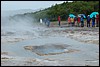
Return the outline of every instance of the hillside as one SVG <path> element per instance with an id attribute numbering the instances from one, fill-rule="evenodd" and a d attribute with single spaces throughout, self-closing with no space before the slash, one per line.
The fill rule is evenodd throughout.
<path id="1" fill-rule="evenodd" d="M 61 16 L 61 20 L 66 20 L 67 19 L 69 14 L 72 13 L 77 16 L 79 14 L 83 14 L 88 15 L 92 13 L 94 11 L 100 12 L 99 11 L 99 1 L 79 1 L 67 2 L 67 1 L 60 4 L 56 4 L 48 8 L 46 8 L 43 10 L 38 11 L 30 13 L 26 13 L 23 15 L 30 15 L 30 16 L 35 18 L 37 20 L 41 19 L 40 18 L 44 19 L 45 17 L 50 18 L 51 21 L 54 21 L 58 19 L 56 18 L 60 15 Z"/>

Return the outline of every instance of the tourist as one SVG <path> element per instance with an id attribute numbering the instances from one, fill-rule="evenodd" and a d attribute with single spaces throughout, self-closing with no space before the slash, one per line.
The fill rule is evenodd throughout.
<path id="1" fill-rule="evenodd" d="M 81 17 L 81 27 L 84 27 L 84 18 L 82 14 Z"/>
<path id="2" fill-rule="evenodd" d="M 96 27 L 99 27 L 99 14 L 97 14 L 96 17 Z"/>
<path id="3" fill-rule="evenodd" d="M 92 20 L 92 27 L 95 27 L 95 15 L 93 15 Z"/>
<path id="4" fill-rule="evenodd" d="M 50 19 L 48 17 L 47 22 L 47 27 L 51 26 L 50 25 Z"/>
<path id="5" fill-rule="evenodd" d="M 58 24 L 60 27 L 61 20 L 60 16 L 58 16 L 58 23 L 60 24 Z"/>
<path id="6" fill-rule="evenodd" d="M 75 18 L 71 17 L 71 22 L 73 28 L 74 25 L 74 19 Z"/>
<path id="7" fill-rule="evenodd" d="M 42 23 L 42 19 L 40 19 L 40 23 Z"/>
<path id="8" fill-rule="evenodd" d="M 90 19 L 91 21 L 89 14 L 87 17 L 87 27 L 90 27 Z"/>
<path id="9" fill-rule="evenodd" d="M 77 25 L 79 28 L 80 24 L 80 17 L 78 15 L 77 21 Z"/>
<path id="10" fill-rule="evenodd" d="M 77 26 L 77 17 L 75 17 L 74 20 L 74 26 Z"/>
<path id="11" fill-rule="evenodd" d="M 69 27 L 71 23 L 71 18 L 69 16 L 68 18 L 68 23 Z"/>

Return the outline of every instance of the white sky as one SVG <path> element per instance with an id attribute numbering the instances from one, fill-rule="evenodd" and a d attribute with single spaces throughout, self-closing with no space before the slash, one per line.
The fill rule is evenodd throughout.
<path id="1" fill-rule="evenodd" d="M 1 10 L 13 10 L 26 9 L 33 9 L 34 10 L 42 8 L 47 8 L 57 3 L 58 4 L 65 2 L 63 1 L 1 1 Z"/>

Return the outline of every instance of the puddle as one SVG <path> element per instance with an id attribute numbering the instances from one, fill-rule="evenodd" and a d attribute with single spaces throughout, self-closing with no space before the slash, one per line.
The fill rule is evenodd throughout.
<path id="1" fill-rule="evenodd" d="M 69 45 L 65 44 L 59 44 L 61 45 L 53 44 L 47 44 L 49 45 L 45 45 L 35 46 L 25 46 L 24 48 L 27 50 L 31 50 L 31 51 L 36 53 L 36 54 L 41 56 L 48 55 L 53 55 L 65 53 L 68 51 L 67 48 Z"/>

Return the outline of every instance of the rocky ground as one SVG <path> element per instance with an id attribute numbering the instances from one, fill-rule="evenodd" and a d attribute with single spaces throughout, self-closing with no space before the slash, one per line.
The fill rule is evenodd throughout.
<path id="1" fill-rule="evenodd" d="M 47 28 L 47 27 L 45 28 L 37 28 L 36 31 L 37 29 L 36 33 L 29 35 L 30 34 L 24 36 L 20 36 L 18 37 L 14 36 L 4 35 L 4 33 L 2 33 L 1 38 L 1 66 L 99 66 L 99 28 L 97 27 L 91 28 L 93 27 L 88 28 L 86 27 L 80 28 L 82 27 L 51 27 Z M 23 48 L 20 47 L 20 49 L 22 49 L 27 52 L 28 51 L 32 53 L 35 53 L 37 57 L 34 57 L 34 58 L 29 55 L 27 56 L 29 57 L 21 56 L 14 54 L 14 51 L 8 51 L 4 49 L 8 48 L 5 46 L 9 46 L 17 44 L 19 45 L 22 43 L 20 42 L 30 43 L 30 45 L 26 45 L 22 45 Z M 54 50 L 55 53 L 52 55 L 52 52 L 49 54 L 51 50 L 48 47 L 52 47 L 50 46 L 43 46 L 45 45 L 36 47 L 37 45 L 31 45 L 32 44 L 34 44 L 38 44 L 38 42 L 42 43 L 43 42 L 46 44 L 54 43 L 53 44 L 52 50 Z M 70 46 L 67 49 L 63 48 L 67 46 L 62 47 L 61 45 L 63 44 L 68 45 Z M 54 45 L 59 45 L 59 43 L 61 48 L 57 47 L 54 47 Z M 56 51 L 59 51 L 61 49 L 66 51 L 64 52 L 65 51 L 59 52 L 57 53 Z M 38 53 L 42 53 L 43 54 L 42 56 L 38 56 L 41 55 Z M 35 39 L 39 40 L 41 40 L 36 42 Z M 30 41 L 28 40 L 33 40 L 32 43 Z M 17 51 L 17 49 L 19 47 L 15 47 Z M 75 42 L 76 45 L 74 45 L 74 40 Z M 56 38 L 58 37 L 61 38 L 61 39 Z M 44 48 L 48 48 L 47 50 Z M 46 54 L 48 55 L 44 55 L 44 54 L 48 53 Z M 81 58 L 83 55 L 83 59 Z M 34 28 L 33 32 L 35 30 Z M 66 39 L 69 38 L 69 40 Z M 58 42 L 62 41 L 61 42 L 61 43 Z M 14 49 L 15 48 L 11 49 L 14 50 Z M 38 51 L 35 51 L 36 49 Z M 48 51 L 48 52 L 44 52 L 46 51 Z M 42 41 L 43 40 L 44 40 L 46 41 Z M 27 41 L 29 42 L 24 42 Z M 54 49 L 59 49 L 57 50 Z M 29 33 L 28 31 L 27 33 Z M 32 51 L 33 49 L 34 51 Z M 43 52 L 41 52 L 42 50 Z M 37 34 L 39 35 L 36 35 Z M 68 44 L 67 43 L 68 41 Z M 39 54 L 36 54 L 37 53 Z M 39 58 L 40 57 L 42 58 Z"/>

